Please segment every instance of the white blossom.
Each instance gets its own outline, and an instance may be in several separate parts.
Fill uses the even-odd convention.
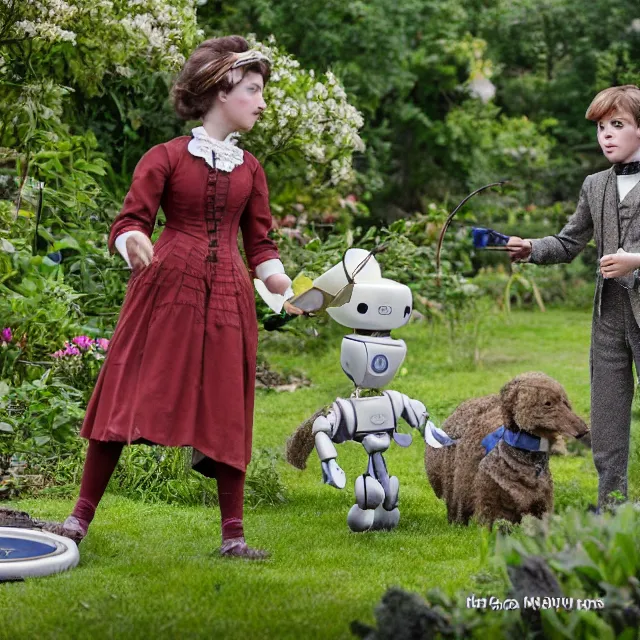
[[[478,76],[469,82],[469,93],[474,97],[479,98],[482,102],[486,103],[494,97],[496,92],[496,89],[492,82],[487,78]]]

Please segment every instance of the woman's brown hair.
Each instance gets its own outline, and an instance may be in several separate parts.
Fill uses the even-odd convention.
[[[179,117],[185,120],[197,120],[202,119],[204,115],[211,107],[216,94],[221,91],[228,92],[232,90],[234,85],[227,73],[211,87],[211,80],[217,69],[227,58],[229,54],[249,51],[249,44],[242,36],[235,36],[208,39],[200,44],[187,60],[172,89],[172,98],[175,110]],[[266,84],[270,76],[270,66],[266,61],[261,60],[239,67],[244,75],[247,71],[259,72]]]

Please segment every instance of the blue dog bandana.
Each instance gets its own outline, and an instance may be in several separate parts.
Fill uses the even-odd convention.
[[[508,444],[516,448],[531,451],[541,451],[541,438],[527,433],[523,431],[515,432],[506,429],[503,425],[493,432],[486,436],[481,443],[485,449],[485,456],[497,445],[500,440],[504,440]]]

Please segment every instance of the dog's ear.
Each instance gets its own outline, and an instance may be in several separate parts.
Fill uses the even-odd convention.
[[[504,426],[513,428],[515,426],[514,412],[516,404],[519,386],[519,382],[517,378],[514,378],[502,387],[500,394],[504,424]]]

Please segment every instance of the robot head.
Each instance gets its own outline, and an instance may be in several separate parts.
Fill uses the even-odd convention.
[[[317,278],[313,283],[313,288],[295,298],[291,302],[306,311],[311,312],[326,309],[328,314],[338,323],[353,329],[360,329],[374,331],[388,331],[403,326],[410,319],[412,307],[412,294],[407,286],[382,277],[379,265],[373,256],[373,252],[368,252],[362,249],[353,248],[346,251],[342,261]]]
[[[355,283],[347,286],[331,304],[327,309],[327,313],[338,323],[353,329],[358,329],[386,331],[400,327],[407,323],[410,319],[412,307],[412,295],[410,289],[405,285],[383,278],[376,282],[366,283]]]

